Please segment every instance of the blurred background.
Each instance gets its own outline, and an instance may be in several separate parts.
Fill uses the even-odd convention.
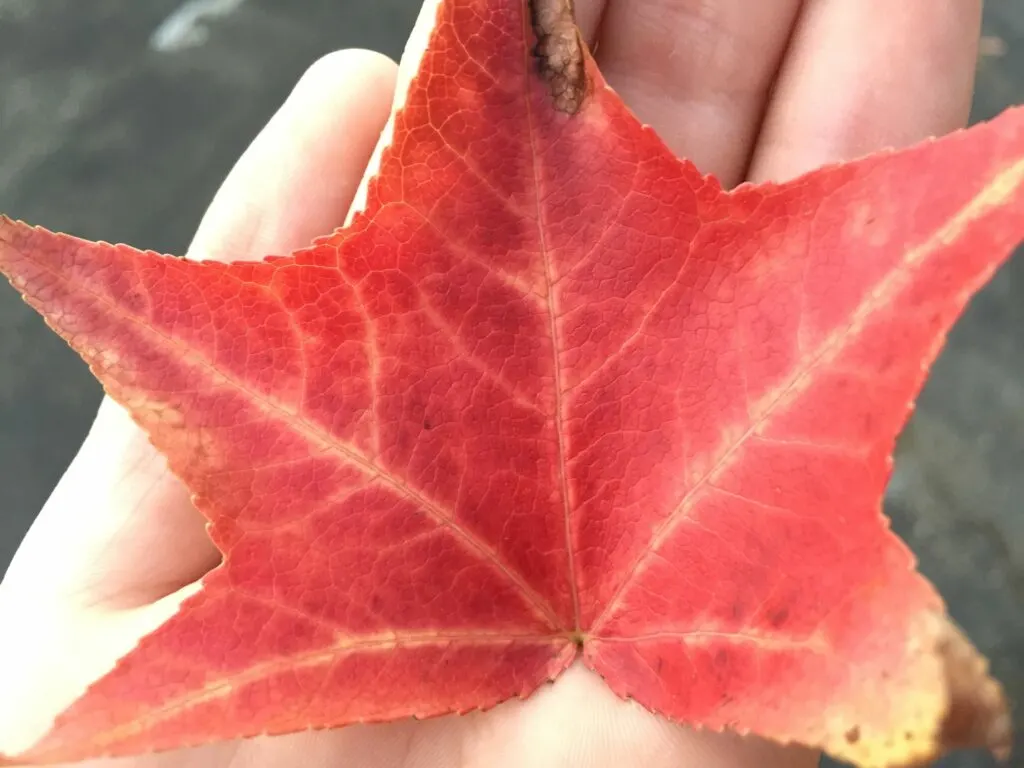
[[[336,48],[364,47],[398,58],[418,10],[420,0],[201,0],[146,0],[0,0],[0,211],[59,231],[181,254],[221,179],[310,62]],[[947,597],[951,613],[980,647],[1017,704],[1017,731],[1024,729],[1024,255],[1018,254],[979,296],[954,331],[901,440],[885,510],[919,557],[921,569]],[[94,415],[102,392],[77,358],[5,284],[0,285],[0,573],[6,568],[22,536],[76,451]],[[973,120],[986,119],[1012,103],[1024,103],[1024,0],[988,0]],[[971,753],[944,760],[945,768],[980,768],[994,764],[987,756]],[[1024,767],[1024,743],[1018,734],[1018,753],[1011,764]]]

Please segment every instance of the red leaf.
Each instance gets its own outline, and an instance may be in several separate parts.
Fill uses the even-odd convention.
[[[893,443],[946,332],[969,298],[1024,235],[1024,110],[935,142],[818,171],[783,185],[744,186],[730,193],[673,156],[611,93],[585,51],[582,70],[539,68],[524,0],[447,0],[361,214],[345,229],[289,257],[229,265],[188,262],[0,221],[0,268],[87,361],[189,485],[225,558],[196,595],[57,720],[49,734],[18,760],[48,762],[166,749],[218,739],[487,708],[556,677],[578,655],[617,692],[677,721],[801,741],[867,765],[909,763],[961,744],[1005,745],[1005,702],[978,655],[944,617],[941,599],[913,569],[910,553],[889,531],[880,510]],[[540,53],[575,55],[572,36],[548,38]]]

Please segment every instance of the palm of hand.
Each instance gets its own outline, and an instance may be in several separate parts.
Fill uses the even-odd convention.
[[[949,130],[963,123],[968,109],[980,19],[980,0],[909,0],[896,8],[884,0],[831,3],[772,0],[750,5],[746,0],[577,0],[577,17],[612,87],[679,152],[731,185],[746,179],[786,178],[815,166]],[[119,407],[105,402],[93,431],[24,543],[0,590],[0,616],[26,628],[0,649],[0,676],[9,681],[0,695],[0,744],[19,743],[38,730],[82,688],[168,616],[218,558],[185,491]],[[458,768],[520,766],[805,766],[815,765],[815,753],[726,735],[692,733],[617,699],[591,672],[576,667],[525,702],[509,702],[488,713],[259,739],[110,763],[116,765],[257,768],[346,764],[376,768]],[[392,99],[396,74],[393,63],[368,53],[346,51],[317,63],[231,172],[202,222],[189,254],[213,259],[287,252],[338,226],[352,204]],[[428,0],[413,38],[424,41],[437,0]],[[415,71],[419,56],[413,44],[397,76],[401,84]],[[303,207],[287,206],[302,190]],[[892,70],[902,70],[902,82],[892,81]],[[323,190],[310,201],[308,189]]]

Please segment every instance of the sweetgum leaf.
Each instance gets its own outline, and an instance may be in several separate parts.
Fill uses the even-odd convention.
[[[229,265],[185,261],[0,220],[0,270],[90,364],[110,394],[132,413],[192,492],[225,559],[177,613],[87,691],[19,761],[45,763],[176,748],[221,739],[480,709],[529,693],[580,658],[618,693],[679,722],[804,742],[865,765],[913,764],[967,743],[1005,748],[1009,727],[1002,693],[880,514],[893,444],[946,332],[967,301],[1024,236],[1024,109],[937,141],[816,171],[786,184],[746,185],[730,192],[676,157],[609,90],[570,23],[566,0],[446,0],[360,214],[345,228],[290,256]]]

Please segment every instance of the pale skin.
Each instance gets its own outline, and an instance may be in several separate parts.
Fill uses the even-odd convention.
[[[578,20],[608,80],[641,119],[653,125],[673,149],[732,186],[744,180],[783,180],[820,165],[949,131],[966,123],[980,34],[981,0],[576,0]],[[0,625],[19,629],[0,633],[0,746],[5,752],[26,745],[80,690],[168,616],[219,558],[185,489],[119,406],[105,401],[89,436],[24,541],[0,588]],[[817,752],[737,736],[688,730],[619,700],[591,673],[576,667],[525,702],[509,702],[488,713],[223,743],[176,753],[93,762],[93,767],[282,768],[295,765],[382,768],[623,768],[802,768],[816,765]],[[399,84],[416,70],[414,45],[400,68],[381,55],[355,50],[336,53],[315,64],[238,162],[210,206],[191,245],[188,257],[232,259],[288,252],[341,225],[349,214]],[[428,0],[419,27],[429,26],[435,0]]]

